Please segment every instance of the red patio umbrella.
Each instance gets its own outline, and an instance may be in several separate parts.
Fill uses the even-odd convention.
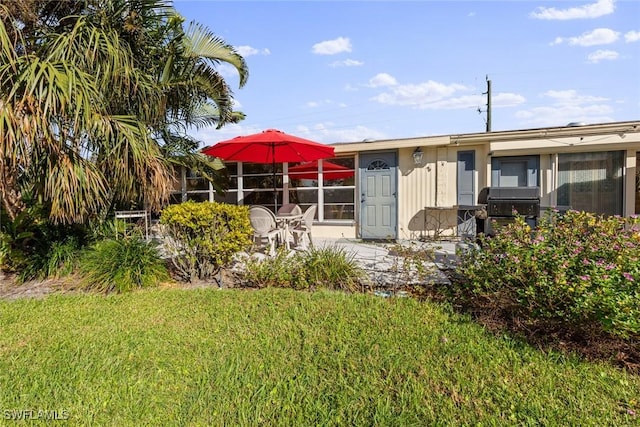
[[[307,179],[318,180],[318,160],[311,162],[303,163],[289,168],[290,177],[294,179]],[[354,175],[354,171],[344,166],[327,161],[323,161],[322,166],[323,174],[323,178],[328,180],[341,179],[352,177]]]
[[[275,164],[285,162],[307,162],[315,160],[334,157],[334,148],[309,140],[288,134],[275,129],[269,129],[259,133],[244,136],[240,136],[220,142],[212,146],[203,149],[202,153],[229,161],[236,161],[260,163],[269,163],[273,164],[274,186],[274,195],[275,205],[277,211],[277,193],[275,176],[276,172]]]

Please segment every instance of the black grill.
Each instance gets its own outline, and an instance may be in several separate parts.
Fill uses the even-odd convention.
[[[494,226],[499,226],[512,222],[516,214],[524,216],[526,221],[534,228],[537,224],[537,219],[540,214],[540,191],[539,187],[486,187],[481,190],[478,199],[478,203],[486,206],[483,216],[478,218],[477,233],[483,233],[487,235],[491,235],[495,234]]]

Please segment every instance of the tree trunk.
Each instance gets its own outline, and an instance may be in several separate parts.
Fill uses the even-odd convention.
[[[12,222],[18,214],[24,209],[24,204],[22,201],[20,192],[18,188],[17,177],[4,167],[1,174],[2,179],[0,179],[0,200],[4,209],[7,213]]]

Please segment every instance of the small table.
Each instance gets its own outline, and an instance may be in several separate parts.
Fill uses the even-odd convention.
[[[289,237],[290,233],[289,229],[290,225],[300,221],[303,217],[303,214],[289,213],[283,213],[276,215],[276,221],[279,227],[283,228],[284,232],[284,237],[286,249],[290,251]]]

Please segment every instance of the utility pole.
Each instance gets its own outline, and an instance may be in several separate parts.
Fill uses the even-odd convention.
[[[482,93],[487,95],[487,105],[486,103],[487,109],[486,131],[489,132],[491,131],[491,80],[488,79],[488,74],[486,77],[487,87],[487,91],[488,92]]]
[[[487,115],[486,122],[486,132],[491,132],[491,80],[489,80],[487,74],[486,78],[487,86],[487,91],[482,93],[482,95],[487,95],[486,111]],[[476,111],[480,114],[484,112],[479,106]]]

